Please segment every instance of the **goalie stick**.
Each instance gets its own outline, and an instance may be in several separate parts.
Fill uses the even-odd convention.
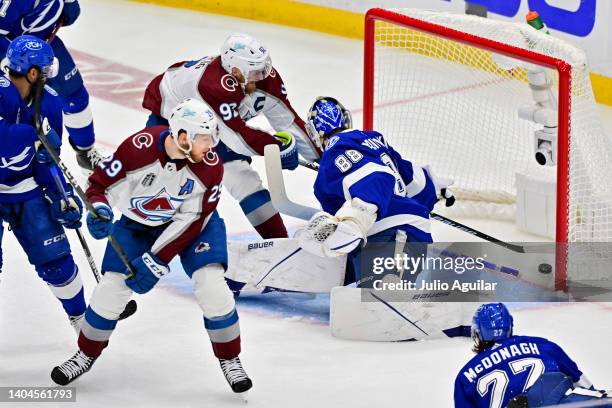
[[[34,100],[34,113],[35,128],[40,141],[55,163],[50,169],[52,175],[60,193],[64,197],[62,198],[68,206],[68,197],[63,185],[59,178],[58,169],[61,169],[67,180],[72,186],[74,190],[81,199],[88,211],[97,216],[94,208],[83,191],[57,153],[50,144],[42,128],[40,117],[41,102],[41,98],[44,86],[40,79],[35,85]],[[79,240],[96,281],[100,282],[101,276],[88,245],[81,231],[77,228],[76,230]],[[109,241],[133,276],[134,271],[132,266],[123,250],[115,240],[109,235]],[[134,314],[138,308],[136,302],[132,299],[126,305],[125,309],[119,316],[120,321]]]

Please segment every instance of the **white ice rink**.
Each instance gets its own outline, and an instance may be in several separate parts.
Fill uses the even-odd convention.
[[[145,125],[147,114],[137,108],[146,82],[174,62],[215,54],[229,32],[247,31],[269,46],[275,66],[283,77],[293,106],[302,115],[317,95],[332,94],[353,111],[357,127],[361,126],[362,62],[362,42],[322,34],[244,20],[113,0],[81,0],[82,15],[74,26],[62,29],[59,34],[78,58],[91,95],[98,142],[108,150]],[[400,343],[370,343],[335,340],[328,332],[327,297],[276,296],[240,299],[238,307],[240,313],[243,351],[241,359],[254,384],[248,403],[250,407],[452,407],[453,381],[459,369],[472,356],[470,339],[456,339]],[[78,403],[65,406],[110,407],[230,407],[242,404],[231,392],[222,375],[202,323],[201,312],[190,291],[190,282],[179,269],[163,279],[152,293],[136,297],[139,307],[137,314],[119,324],[108,347],[89,373],[76,382]],[[4,263],[0,286],[0,386],[51,386],[50,370],[76,352],[76,338],[60,306],[29,264],[12,234],[4,229]],[[560,304],[552,306],[532,305],[514,308],[516,333],[547,337],[561,345],[597,387],[612,388],[610,341],[612,337],[612,306],[601,304]],[[232,240],[256,236],[236,203],[226,193],[219,206]],[[290,180],[288,195],[314,206],[311,188],[314,175],[300,168],[284,176]],[[88,300],[95,282],[73,232],[68,232],[81,270]],[[435,224],[434,235],[438,240],[462,240],[465,235]],[[103,252],[103,242],[88,239],[99,263]],[[602,108],[608,131],[612,131],[612,108]],[[69,147],[64,149],[63,157],[76,172],[74,157]],[[285,218],[289,228],[294,229],[301,224],[300,220]],[[263,172],[262,160],[255,159],[255,166]]]

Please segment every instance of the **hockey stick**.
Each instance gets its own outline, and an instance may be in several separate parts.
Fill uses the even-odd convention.
[[[56,23],[56,24],[51,32],[48,37],[46,41],[46,42],[50,44],[52,42],[60,28],[63,26],[64,22],[64,16],[60,16],[60,17]]]
[[[487,234],[468,226],[434,212],[430,212],[431,219],[441,222],[447,225],[458,229],[472,235],[503,247],[517,253],[523,253],[532,252],[529,249],[519,245],[508,243]],[[320,166],[316,163],[307,161],[300,158],[299,163],[300,165],[314,171],[318,171]]]
[[[34,102],[34,108],[35,112],[34,117],[35,127],[39,139],[56,164],[50,168],[50,170],[56,184],[66,203],[68,206],[68,199],[67,194],[59,178],[58,167],[62,170],[66,178],[81,199],[87,209],[94,217],[98,216],[93,206],[83,191],[57,153],[47,138],[42,128],[40,119],[41,99],[44,83],[39,79],[35,85]],[[88,245],[79,228],[76,229],[80,242],[92,271],[97,282],[101,279],[100,273],[94,261]],[[134,270],[125,253],[118,243],[109,235],[108,240],[132,275],[134,274]],[[136,312],[137,308],[136,302],[132,299],[127,304],[124,310],[119,317],[120,320],[127,318]],[[38,73],[42,76],[42,71]]]
[[[280,156],[280,151],[278,145],[267,145],[264,149],[265,163],[268,186],[273,203],[276,209],[282,213],[288,215],[305,220],[309,220],[312,216],[321,210],[301,205],[290,200],[287,196],[282,171]]]

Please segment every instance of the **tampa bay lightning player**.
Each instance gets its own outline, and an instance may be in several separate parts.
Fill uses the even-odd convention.
[[[85,87],[80,73],[72,57],[62,41],[58,36],[54,36],[50,43],[55,55],[59,61],[59,72],[57,76],[49,79],[49,84],[61,97],[65,125],[69,133],[69,140],[76,153],[79,166],[90,172],[101,158],[100,152],[93,148],[95,139],[92,114],[89,105],[89,95]],[[57,24],[61,21],[62,26],[68,26],[74,23],[80,14],[80,8],[78,0],[0,0],[0,58],[5,55],[7,48],[12,40],[21,35],[32,35],[43,40],[48,40]]]
[[[81,204],[59,172],[58,176],[69,196],[68,202],[63,200],[50,170],[52,160],[43,148],[36,149],[38,138],[36,130],[33,126],[35,111],[33,96],[40,93],[40,115],[50,127],[46,126],[47,137],[53,147],[58,149],[61,143],[62,121],[61,104],[57,95],[51,88],[45,87],[43,92],[39,92],[47,77],[53,76],[56,72],[57,61],[50,46],[45,42],[33,36],[19,36],[11,43],[7,51],[8,77],[0,75],[0,219],[8,224],[37,272],[61,303],[76,331],[85,311],[85,304],[82,281],[72,255],[64,228],[78,228],[81,224]]]
[[[317,178],[314,185],[314,192],[324,211],[313,216],[307,227],[296,235],[305,250],[323,256],[333,256],[349,254],[345,284],[361,280],[359,268],[363,243],[384,243],[405,242],[432,243],[429,214],[439,197],[445,198],[447,207],[454,203],[454,196],[447,188],[450,182],[436,178],[428,167],[420,167],[405,159],[389,145],[382,134],[374,131],[352,130],[351,114],[336,99],[329,97],[319,97],[308,111],[307,129],[312,139],[321,141],[323,153]]]
[[[472,334],[475,344],[473,350],[477,353],[460,371],[455,381],[454,399],[456,407],[484,407],[488,408],[509,407],[539,407],[594,400],[598,400],[607,407],[612,406],[612,398],[609,404],[604,403],[608,400],[606,392],[596,390],[578,367],[558,345],[544,338],[513,335],[513,319],[507,308],[501,303],[481,305],[473,317]]]

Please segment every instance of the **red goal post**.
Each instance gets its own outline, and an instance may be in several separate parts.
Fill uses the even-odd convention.
[[[448,65],[450,75],[458,64],[442,54],[449,52],[447,42],[455,47],[466,46],[478,50],[469,52],[480,55],[480,50],[498,55],[546,68],[553,72],[557,103],[557,118],[556,197],[556,226],[555,241],[560,244],[556,264],[558,287],[563,288],[566,281],[566,243],[574,241],[605,241],[607,237],[612,235],[604,224],[608,224],[609,218],[602,219],[597,209],[609,207],[611,200],[607,194],[593,193],[595,181],[591,181],[585,186],[579,184],[585,177],[577,173],[572,177],[570,161],[578,157],[588,163],[583,152],[571,154],[573,133],[572,120],[576,122],[576,132],[592,133],[588,123],[591,111],[596,109],[587,75],[585,80],[586,62],[577,63],[582,57],[579,50],[574,50],[570,45],[539,32],[526,24],[522,35],[535,36],[535,40],[526,40],[529,46],[504,42],[504,33],[499,37],[474,34],[475,29],[463,30],[460,22],[455,23],[448,13],[429,14],[429,16],[445,15],[442,19],[420,17],[420,10],[406,10],[394,11],[375,8],[368,11],[365,17],[364,66],[364,129],[381,131],[395,148],[398,138],[410,141],[416,132],[407,132],[400,123],[403,114],[398,107],[406,101],[415,101],[426,98],[419,95],[420,90],[405,95],[404,102],[391,99],[385,101],[385,86],[394,88],[388,92],[396,92],[397,84],[407,86],[408,80],[399,78],[415,69],[402,66],[402,59],[416,58],[425,55],[442,61],[440,65]],[[480,17],[456,15],[458,20],[465,19],[469,26],[476,26],[481,23],[491,25],[492,21]],[[398,64],[394,80],[386,83],[381,81],[390,69],[389,64]],[[394,53],[387,63],[376,62],[378,54],[392,49]],[[418,46],[412,32],[436,39]],[[530,47],[539,40],[551,42],[553,46],[546,45],[547,53],[537,52],[538,46]],[[393,105],[395,113],[377,121],[378,114]],[[584,214],[589,214],[589,229],[603,232],[585,234]],[[408,158],[412,159],[412,148],[400,146],[398,150]],[[575,200],[574,208],[571,201],[578,194],[585,197],[591,194],[598,199]],[[572,116],[572,103],[580,103],[580,116]],[[584,69],[578,73],[580,83],[572,76],[576,67],[583,65]],[[443,111],[431,120],[439,122],[447,120]],[[513,153],[509,156],[521,156],[517,160],[534,161],[533,157],[523,158],[524,154]],[[517,23],[497,22],[493,23],[505,27],[514,24],[513,30],[518,28]],[[525,136],[510,135],[516,138],[515,144],[522,144]],[[453,58],[460,60],[465,56],[456,56],[462,52],[458,47]],[[483,66],[475,70],[485,71],[497,69]],[[432,91],[430,100],[444,93]],[[568,58],[555,54],[558,48],[560,54],[569,52]],[[420,141],[420,146],[429,149],[427,141]],[[505,186],[508,195],[512,195],[512,187]],[[410,120],[428,120],[412,115]],[[587,135],[580,134],[579,141],[586,140]],[[468,86],[458,86],[454,89],[467,90]],[[469,60],[473,67],[480,62]],[[523,79],[523,84],[528,90],[527,81]],[[610,150],[606,139],[605,151]],[[494,162],[489,168],[496,171]],[[500,92],[500,100],[507,96]],[[495,177],[491,174],[491,182],[495,183]],[[406,58],[398,54],[405,51]],[[447,178],[453,174],[441,174]],[[410,47],[421,47],[414,51]],[[581,58],[575,58],[574,51]],[[452,24],[442,24],[450,20]],[[517,114],[516,121],[521,122]],[[506,136],[500,131],[500,137]],[[577,163],[578,167],[586,163]]]

